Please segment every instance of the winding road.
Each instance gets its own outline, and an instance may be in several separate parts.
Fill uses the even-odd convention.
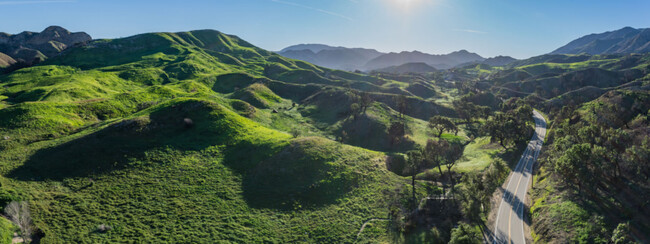
[[[532,172],[533,168],[542,146],[546,132],[546,121],[539,112],[535,110],[533,114],[535,122],[535,133],[532,138],[514,170],[511,174],[500,203],[495,224],[493,243],[505,244],[516,243],[526,243],[524,229],[524,211],[525,199],[529,184],[532,178]]]

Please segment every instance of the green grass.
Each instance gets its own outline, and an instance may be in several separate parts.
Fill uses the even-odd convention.
[[[385,191],[406,184],[406,180],[386,170],[384,153],[333,142],[350,117],[341,113],[350,108],[352,89],[371,92],[377,102],[367,111],[366,122],[385,127],[396,115],[393,97],[403,93],[407,83],[339,71],[332,71],[300,61],[290,60],[255,47],[236,37],[213,31],[195,31],[179,33],[151,33],[120,39],[95,41],[86,46],[71,49],[39,66],[22,69],[0,77],[0,189],[30,203],[35,224],[45,235],[43,242],[205,242],[276,243],[299,242],[349,243],[355,241],[357,231],[366,219],[387,216]],[[407,117],[407,125],[418,144],[426,141],[425,122],[419,116],[430,115],[438,106],[430,101]],[[104,224],[113,228],[105,233],[98,231],[98,226]],[[409,103],[420,104],[424,99],[409,96]],[[381,131],[373,138],[385,140],[385,131]],[[406,144],[401,150],[408,150],[414,144]],[[289,135],[295,131],[299,132],[298,139]]]
[[[318,242],[351,242],[364,218],[386,215],[381,192],[401,180],[384,169],[382,154],[339,144],[322,138],[300,138],[289,143],[289,135],[272,131],[234,113],[219,105],[199,100],[177,99],[140,112],[125,120],[85,132],[49,142],[41,142],[31,146],[26,155],[17,155],[15,150],[1,153],[3,162],[10,157],[18,160],[13,167],[3,168],[11,176],[3,181],[3,187],[24,190],[34,208],[33,214],[37,224],[46,234],[45,240],[73,242],[87,240],[102,242],[149,241],[199,242],[206,239],[240,242],[289,242],[307,240]],[[174,121],[183,117],[193,118],[195,126],[188,129]],[[105,234],[96,232],[96,225],[106,224],[114,228]],[[67,156],[73,153],[77,155],[73,160]]]
[[[597,68],[602,67],[616,62],[620,59],[600,59],[598,60],[588,60],[580,62],[560,63],[544,63],[534,64],[517,67],[518,68],[526,71],[532,74],[540,74],[552,72],[561,73],[564,71],[573,70],[577,70],[589,68]]]
[[[465,147],[462,157],[454,168],[455,171],[460,172],[481,171],[489,166],[495,156],[504,150],[498,144],[494,143],[490,143],[490,137],[481,137],[476,139]]]
[[[17,232],[17,227],[12,223],[8,220],[3,217],[0,217],[0,243],[5,244],[10,244],[12,243],[13,235],[14,232]]]

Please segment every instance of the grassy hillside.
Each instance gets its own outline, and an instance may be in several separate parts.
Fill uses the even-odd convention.
[[[39,65],[0,75],[0,186],[4,199],[29,201],[38,238],[45,242],[310,242],[353,243],[361,225],[370,218],[385,218],[389,213],[387,192],[403,186],[407,180],[386,170],[386,152],[403,152],[425,144],[429,134],[425,120],[434,115],[457,116],[452,107],[435,103],[436,89],[431,80],[423,79],[402,81],[326,69],[305,62],[287,59],[256,47],[236,37],[211,30],[175,33],[149,33],[120,39],[91,41],[87,45],[71,48]],[[404,121],[406,132],[399,145],[391,145],[387,130],[394,121]],[[387,232],[377,236],[375,228],[369,227],[368,241],[387,238]],[[362,113],[354,108],[367,103]]]

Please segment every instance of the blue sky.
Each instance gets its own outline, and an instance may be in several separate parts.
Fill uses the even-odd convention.
[[[321,43],[338,46],[374,48],[384,52],[417,50],[430,53],[448,53],[456,50],[465,49],[487,57],[499,55],[508,55],[518,58],[525,58],[547,53],[582,35],[618,29],[627,26],[638,28],[650,27],[650,1],[644,0],[536,0],[352,0],[160,0],[156,1],[124,0],[101,1],[97,0],[0,0],[0,32],[17,33],[24,30],[39,31],[50,25],[60,25],[72,31],[85,31],[95,38],[111,38],[124,37],[145,32],[172,31],[184,31],[196,29],[215,29],[238,36],[260,47],[270,50],[277,50],[290,45],[301,43]]]

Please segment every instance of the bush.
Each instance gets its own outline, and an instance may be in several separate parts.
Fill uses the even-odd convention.
[[[0,205],[1,209],[3,209],[11,202],[20,200],[17,193],[13,190],[9,190],[1,188],[0,189]]]

